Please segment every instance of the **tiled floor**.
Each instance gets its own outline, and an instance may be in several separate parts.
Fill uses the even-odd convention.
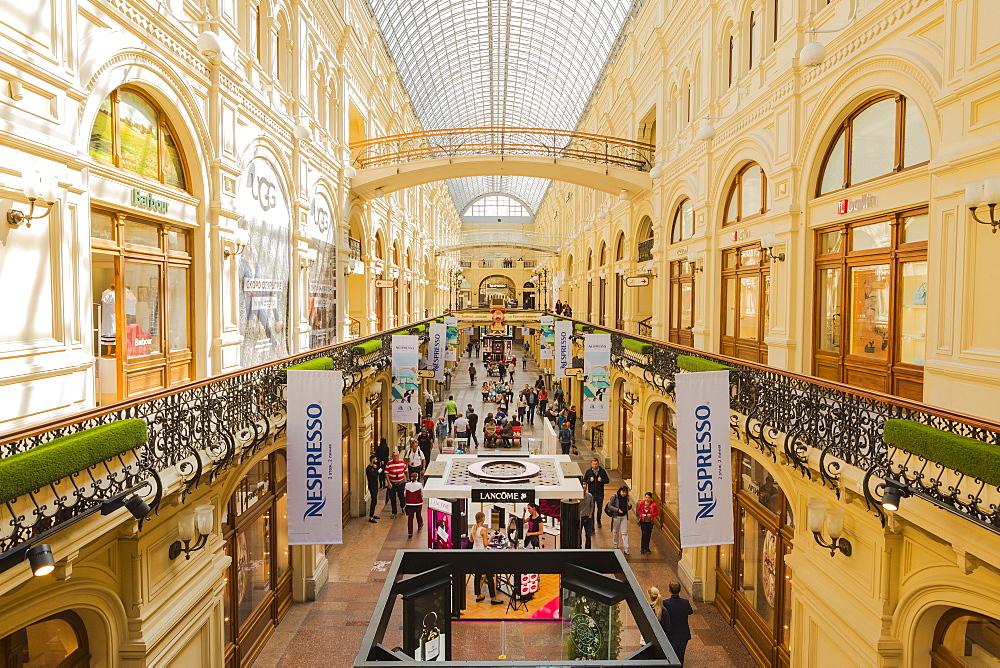
[[[385,570],[397,549],[426,547],[426,537],[422,531],[409,540],[406,536],[405,515],[390,521],[388,507],[379,514],[383,519],[374,525],[359,517],[344,527],[344,544],[331,547],[329,554],[329,581],[315,602],[294,604],[253,666],[257,668],[345,668],[352,665],[385,579]],[[731,666],[756,666],[734,633],[712,604],[693,603],[696,612],[690,621],[693,637],[688,646],[685,666],[721,668]],[[639,555],[639,528],[633,523],[630,527],[630,565],[643,588],[656,584],[665,593],[667,584],[676,578],[677,553],[672,552],[662,534],[654,532],[652,555]],[[547,624],[534,623],[538,629],[526,629],[527,624],[509,625],[504,648],[510,659],[530,660],[543,657],[534,653],[543,643],[532,643],[531,635],[548,636],[557,632]],[[451,391],[460,408],[471,402],[482,418],[496,407],[491,404],[483,405],[479,388],[483,380],[482,366],[475,386],[469,385],[467,357],[463,357]],[[499,656],[501,634],[495,630],[475,634],[491,641],[482,645],[480,661]],[[515,388],[538,379],[538,368],[530,359],[527,371],[518,370],[515,376]],[[596,531],[594,548],[612,548],[610,522],[604,522],[604,528]],[[532,438],[540,438],[541,426],[537,418],[534,426],[526,425],[524,429],[525,442]],[[577,444],[580,454],[573,458],[589,463],[591,450],[581,437]],[[621,484],[621,478],[612,472],[611,490]],[[582,437],[584,431],[578,423],[577,434]]]

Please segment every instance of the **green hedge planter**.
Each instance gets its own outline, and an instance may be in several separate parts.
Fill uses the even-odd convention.
[[[984,442],[939,430],[929,426],[908,420],[887,420],[884,425],[883,438],[886,443],[900,449],[920,456],[928,460],[981,480],[990,485],[1000,486],[1000,447]]]
[[[409,330],[411,334],[417,334],[421,333],[425,331],[426,327],[425,325],[421,324],[422,325],[417,325],[413,327]]]
[[[694,372],[714,371],[727,370],[732,370],[732,367],[724,365],[697,357],[686,355],[678,355],[677,359],[679,367],[685,371]]]
[[[78,433],[55,439],[28,451],[22,452],[0,460],[0,504],[33,491],[142,445],[148,441],[148,430],[146,422],[141,419],[128,419],[103,425]]]
[[[333,359],[329,357],[321,357],[287,367],[287,370],[333,370]]]
[[[651,353],[653,349],[653,345],[648,343],[643,342],[633,339],[627,338],[622,340],[622,344],[625,349],[644,355],[647,355]]]
[[[357,356],[365,356],[376,352],[382,349],[384,343],[380,340],[373,340],[354,346],[352,349],[353,354]]]

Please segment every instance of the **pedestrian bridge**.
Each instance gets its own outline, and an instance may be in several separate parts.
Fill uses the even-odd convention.
[[[648,143],[588,133],[536,128],[478,127],[417,132],[376,138],[351,144],[352,164],[356,171],[351,189],[362,198],[374,198],[393,191],[452,178],[487,175],[526,176],[564,181],[614,194],[626,190],[631,196],[651,190],[652,182],[648,172],[652,166],[654,147]]]

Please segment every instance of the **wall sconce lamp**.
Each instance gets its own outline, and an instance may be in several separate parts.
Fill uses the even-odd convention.
[[[761,235],[760,242],[765,255],[772,261],[785,261],[786,257],[784,252],[776,254],[773,252],[773,248],[776,244],[776,235],[773,233],[766,233]]]
[[[233,243],[236,247],[238,249],[234,251],[227,247],[223,252],[225,258],[227,259],[232,256],[241,254],[250,243],[250,234],[248,229],[242,228],[237,228],[233,234]]]
[[[21,211],[12,208],[7,211],[7,221],[10,226],[16,228],[23,224],[30,228],[30,221],[45,218],[51,211],[56,199],[54,194],[55,186],[54,181],[43,181],[39,175],[25,180],[24,193],[30,204],[29,212],[26,214]],[[47,207],[44,214],[34,215],[36,204],[39,200]]]
[[[881,504],[886,511],[896,512],[899,507],[902,498],[910,497],[912,494],[908,487],[899,484],[893,481],[888,480],[884,483]]]
[[[318,250],[313,248],[308,248],[300,258],[300,264],[302,268],[308,268],[313,266],[318,261]]]
[[[799,64],[806,67],[814,67],[819,65],[825,60],[826,54],[826,48],[820,43],[815,41],[811,41],[802,47],[798,55]],[[815,34],[830,33],[836,33],[842,31],[852,24],[856,16],[856,9],[848,19],[846,24],[840,28],[824,30],[818,30],[814,26],[804,32],[814,39]]]
[[[170,545],[168,555],[170,560],[174,560],[183,553],[186,559],[190,559],[190,553],[203,549],[206,545],[208,538],[214,527],[214,506],[210,504],[203,504],[183,513],[178,518],[178,533],[180,540],[176,541]],[[195,538],[196,528],[198,536]]]
[[[27,550],[27,556],[33,576],[40,577],[50,574],[55,570],[56,564],[49,544],[37,544]]]
[[[845,512],[843,508],[836,506],[828,507],[825,502],[818,500],[812,500],[807,504],[808,512],[808,526],[818,544],[822,547],[830,550],[831,558],[839,551],[849,558],[852,553],[852,545],[847,539],[842,537]],[[829,542],[825,542],[822,538],[824,523],[830,537]]]
[[[704,267],[700,266],[697,260],[688,260],[686,270],[687,268],[687,273],[704,272]]]
[[[993,177],[967,183],[965,196],[966,204],[974,220],[978,223],[992,226],[992,232],[996,235],[1000,222],[995,213],[996,208],[1000,200],[1000,177]],[[977,209],[984,206],[989,207],[989,220],[981,220],[976,214]]]

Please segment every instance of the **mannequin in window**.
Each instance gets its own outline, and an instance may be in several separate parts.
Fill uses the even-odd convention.
[[[112,356],[115,354],[116,339],[116,303],[115,290],[113,284],[103,291],[101,298],[101,320],[99,329],[100,339],[100,344],[102,348],[102,354]]]
[[[135,324],[137,321],[137,305],[138,301],[136,296],[131,290],[130,286],[126,286],[125,291],[125,304],[126,324]]]

